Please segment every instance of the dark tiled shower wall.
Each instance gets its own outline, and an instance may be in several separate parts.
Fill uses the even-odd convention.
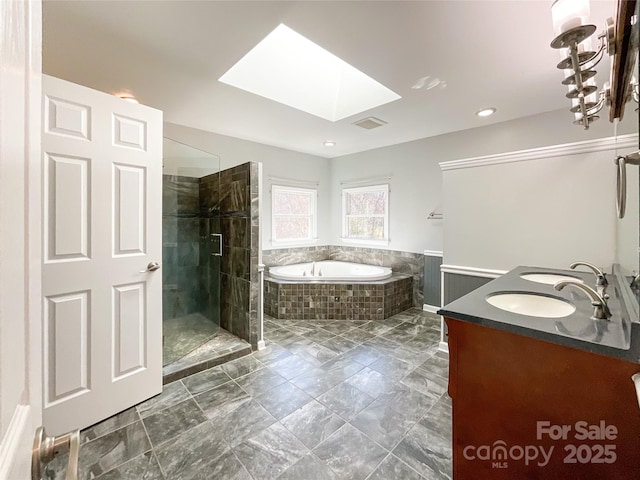
[[[199,284],[200,264],[199,233],[199,182],[197,178],[163,175],[163,220],[162,224],[163,252],[162,265],[163,287],[163,320],[201,311],[206,298]]]
[[[343,246],[316,246],[312,247],[305,247],[284,249],[264,250],[262,260],[267,267],[325,260],[335,260],[391,267],[394,273],[401,273],[409,275],[413,278],[412,293],[412,302],[414,307],[422,308],[424,299],[423,287],[424,279],[424,255],[415,253],[380,249]]]
[[[220,319],[221,327],[246,340],[256,349],[258,337],[258,238],[259,229],[258,206],[258,163],[250,162],[202,178],[200,182],[200,209],[203,216],[219,217],[220,223],[220,230],[223,236],[223,255],[221,259],[221,296],[220,301],[221,315]]]

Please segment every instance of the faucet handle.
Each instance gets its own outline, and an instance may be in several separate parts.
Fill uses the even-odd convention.
[[[596,286],[607,286],[608,282],[606,278],[606,274],[603,270],[596,266],[590,263],[582,261],[578,261],[573,263],[569,266],[572,270],[579,266],[585,266],[592,270],[592,271],[596,277]]]
[[[594,308],[593,319],[607,320],[611,316],[611,312],[608,306],[607,301],[609,295],[600,293],[590,287],[579,281],[567,280],[563,280],[554,284],[554,288],[559,291],[568,286],[581,290],[589,297],[591,304]]]

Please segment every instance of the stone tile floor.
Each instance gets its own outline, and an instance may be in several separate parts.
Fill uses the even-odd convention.
[[[81,432],[80,478],[122,479],[319,480],[329,479],[374,480],[451,480],[451,404],[447,394],[448,356],[437,350],[439,338],[439,317],[414,308],[383,321],[288,321],[267,319],[265,323],[266,349],[165,385],[164,393]],[[62,455],[49,465],[45,479],[62,479],[66,458]]]

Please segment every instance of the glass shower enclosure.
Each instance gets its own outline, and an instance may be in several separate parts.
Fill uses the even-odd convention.
[[[189,356],[214,339],[220,328],[220,270],[222,250],[221,224],[219,210],[211,200],[212,193],[219,191],[219,175],[215,175],[220,169],[220,157],[165,137],[163,143],[163,220],[162,224],[163,268],[163,364],[185,363]]]

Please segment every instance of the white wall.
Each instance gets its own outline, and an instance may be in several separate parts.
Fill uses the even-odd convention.
[[[623,267],[623,271],[626,275],[630,275],[634,272],[638,272],[639,268],[638,259],[638,247],[640,244],[640,227],[639,223],[640,215],[640,166],[627,166],[627,186],[626,213],[624,219],[617,219],[616,223],[617,227],[616,232],[616,251],[617,253],[616,262]]]
[[[569,155],[563,152],[541,154],[542,158],[490,165],[474,166],[443,171],[443,181],[446,224],[444,243],[444,264],[500,270],[509,270],[519,265],[544,266],[567,269],[570,263],[579,260],[587,261],[608,269],[615,260],[616,242],[614,145],[609,150]]]
[[[447,205],[443,201],[442,175],[438,166],[440,162],[587,140],[613,136],[613,125],[604,120],[597,121],[588,132],[572,124],[572,115],[564,109],[508,122],[495,124],[331,159],[331,183],[333,191],[331,209],[332,218],[339,220],[341,213],[340,183],[347,180],[385,175],[391,175],[390,213],[390,240],[389,249],[419,253],[425,250],[445,250],[445,263],[451,263],[448,259],[448,247],[443,241],[443,229],[451,227],[451,220],[446,217],[443,221],[427,220],[427,214],[435,208],[444,209],[452,207],[457,200],[474,202],[479,196],[484,196],[488,193],[471,182],[464,191],[458,190],[456,195],[445,192]],[[553,176],[565,176],[566,182],[573,182],[574,172],[559,165],[557,172],[551,165],[549,173]],[[594,190],[600,182],[597,172],[592,171],[581,181]],[[341,228],[339,221],[333,220],[332,225],[331,244],[340,244]],[[626,121],[618,127],[619,134],[637,132],[637,125],[632,121]],[[517,207],[522,201],[522,208],[529,208],[531,199],[513,195],[508,201]],[[501,223],[495,231],[497,235],[520,226],[519,220],[516,224]],[[476,266],[482,263],[482,258],[472,260]],[[614,228],[608,219],[608,229]]]
[[[30,451],[35,429],[41,422],[41,357],[40,262],[41,238],[40,181],[41,3],[37,1],[0,2],[0,127],[0,478],[30,478]]]
[[[389,231],[390,241],[387,249],[421,253],[426,249],[442,251],[442,234],[443,222],[439,220],[427,220],[427,215],[433,210],[442,211],[442,177],[438,162],[441,156],[431,154],[426,139],[331,159],[331,184],[332,192],[331,215],[333,220],[331,224],[331,243],[340,246],[342,232],[341,217],[342,213],[341,182],[371,178],[390,177],[389,210]]]
[[[270,176],[319,181],[319,245],[341,245],[341,183],[369,178],[390,177],[390,242],[387,249],[420,253],[427,250],[444,250],[444,263],[507,270],[512,264],[533,263],[562,266],[578,256],[603,262],[603,266],[612,263],[616,249],[616,228],[610,207],[613,200],[614,172],[609,155],[604,158],[581,157],[528,165],[520,164],[464,174],[459,172],[460,186],[456,186],[452,176],[446,184],[444,195],[440,162],[589,140],[614,136],[614,126],[603,118],[587,131],[572,124],[572,115],[565,109],[515,120],[381,148],[327,160],[322,158],[172,124],[165,124],[165,136],[220,155],[223,168],[250,161],[263,162],[264,201],[262,206],[263,248],[270,249]],[[559,217],[545,213],[554,204],[575,203],[587,202],[600,218],[599,222],[605,229],[597,243],[576,242],[593,229],[589,216],[573,215],[571,231],[575,233],[575,245],[561,255],[555,242],[536,243],[536,248],[513,250],[518,231],[523,236],[534,217],[537,228],[547,231],[551,228],[568,230]],[[473,242],[476,228],[484,231],[490,227],[494,236],[511,240],[508,250],[496,251],[494,258],[485,256],[486,241],[481,249],[464,251],[452,236],[464,235],[467,243]],[[447,214],[444,220],[426,220],[430,211],[452,211],[463,209],[468,205],[479,217],[462,216],[463,227]],[[619,135],[637,132],[637,117],[632,115],[616,129]],[[540,185],[533,189],[527,181],[540,177]],[[544,203],[537,198],[540,189],[545,191]],[[482,215],[474,209],[482,205]],[[444,228],[450,233],[444,241]],[[545,176],[537,177],[542,167]],[[526,212],[517,217],[514,212]]]
[[[164,136],[172,139],[215,154],[221,157],[221,168],[224,169],[251,161],[262,162],[262,189],[263,195],[261,209],[262,213],[261,224],[263,249],[274,248],[271,243],[271,201],[270,188],[272,183],[282,184],[282,181],[272,180],[273,177],[314,182],[318,182],[318,240],[316,245],[329,245],[331,228],[330,207],[330,183],[329,160],[324,158],[226,136],[169,123],[164,124]]]

